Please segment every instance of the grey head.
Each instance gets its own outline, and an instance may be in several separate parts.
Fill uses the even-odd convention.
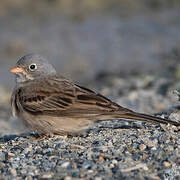
[[[52,65],[43,57],[37,54],[27,54],[19,59],[16,64],[10,71],[12,73],[16,75],[16,82],[20,83],[22,82],[29,81],[45,76],[51,75],[55,75],[56,73],[56,71]]]

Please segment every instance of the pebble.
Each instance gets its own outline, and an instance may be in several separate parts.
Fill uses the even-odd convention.
[[[152,140],[154,141],[150,141],[149,140],[148,145],[150,148],[155,148],[157,146],[158,142],[158,140],[156,139]]]
[[[118,162],[118,161],[114,159],[113,161],[112,159],[112,164],[117,164]]]
[[[67,176],[63,179],[66,180],[72,180],[72,177],[68,176]]]
[[[179,120],[180,118],[180,110],[176,110],[170,114],[169,118],[174,121]]]
[[[145,150],[147,146],[144,144],[140,144],[139,148],[142,152],[143,151]]]
[[[17,173],[15,169],[11,168],[8,170],[11,172],[12,176],[16,177],[17,175]]]
[[[171,165],[171,163],[167,161],[163,162],[163,165],[166,167],[170,167]]]
[[[65,162],[60,166],[63,168],[67,168],[70,164],[70,162]]]
[[[95,180],[102,180],[102,178],[100,177],[95,177]]]
[[[52,178],[52,173],[44,173],[46,174],[42,175],[42,178],[47,179]]]
[[[99,156],[99,161],[103,162],[104,161],[104,157],[103,156]]]
[[[6,152],[0,152],[0,161],[6,161],[8,157],[8,153]]]

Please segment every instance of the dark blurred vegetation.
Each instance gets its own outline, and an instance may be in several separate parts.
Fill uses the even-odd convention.
[[[13,79],[8,72],[9,67],[16,62],[18,58],[27,53],[32,52],[38,53],[49,58],[59,71],[74,78],[75,80],[86,81],[95,75],[98,75],[114,73],[120,76],[124,73],[130,74],[145,73],[149,72],[154,75],[159,74],[166,76],[170,76],[177,80],[180,80],[180,42],[179,34],[180,20],[180,0],[36,0],[1,0],[0,5],[0,85],[4,84],[12,86]]]
[[[103,13],[110,13],[124,15],[133,15],[134,13],[151,11],[157,11],[168,8],[173,8],[180,9],[180,1],[178,0],[40,0],[36,1],[32,0],[1,0],[0,9],[0,16],[5,15],[10,13],[10,12],[14,13],[33,14],[31,15],[37,14],[41,14],[48,15],[52,13],[57,13],[80,17],[96,13],[94,12]]]

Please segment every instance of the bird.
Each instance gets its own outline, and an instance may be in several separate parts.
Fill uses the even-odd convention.
[[[14,67],[9,70],[11,73],[15,74],[15,78],[16,84],[11,97],[11,106],[13,115],[19,117],[25,125],[27,127],[38,134],[55,135],[53,134],[62,135],[70,135],[79,134],[85,131],[94,123],[102,121],[120,119],[128,119],[160,124],[171,124],[175,126],[180,126],[180,123],[166,119],[136,112],[127,108],[121,106],[101,94],[79,85],[68,79],[58,74],[53,66],[43,57],[37,54],[27,54],[19,59]]]

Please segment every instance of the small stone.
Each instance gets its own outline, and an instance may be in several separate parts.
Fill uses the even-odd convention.
[[[171,165],[171,163],[167,161],[163,162],[163,165],[166,167],[170,167]]]
[[[142,157],[144,160],[148,158],[148,155],[145,153],[143,153]]]
[[[36,170],[35,168],[34,173],[36,176],[39,172],[39,170],[37,169]]]
[[[32,175],[31,177],[30,175],[26,177],[25,180],[33,180]]]
[[[114,168],[116,166],[114,164],[110,164],[110,168]]]
[[[152,148],[157,146],[158,142],[158,140],[156,139],[152,140],[154,141],[149,141],[148,144],[148,146]]]
[[[156,147],[152,147],[152,148],[150,149],[154,151],[158,149]]]
[[[92,151],[88,151],[87,155],[87,159],[90,160],[92,159],[93,152]]]
[[[112,164],[117,164],[118,162],[118,161],[114,159],[113,161],[112,159]]]
[[[112,147],[113,145],[112,141],[109,141],[108,144],[108,146]]]
[[[7,160],[8,156],[8,153],[4,152],[0,152],[0,161],[3,161]]]
[[[142,151],[146,149],[146,145],[145,144],[141,144],[139,147],[140,150]]]
[[[167,139],[165,143],[169,144],[170,142],[170,138],[168,136]]]
[[[27,170],[26,169],[22,169],[21,172],[23,174],[27,174]]]
[[[42,174],[42,178],[46,179],[51,178],[52,178],[52,174],[51,173],[47,173],[43,175]]]
[[[175,161],[176,164],[179,165],[180,165],[180,158],[177,158]]]
[[[99,161],[104,162],[104,157],[103,156],[99,156]]]
[[[93,173],[93,170],[88,170],[88,173]]]
[[[23,153],[25,154],[32,150],[32,148],[28,148],[30,147],[26,148],[23,150]]]
[[[174,151],[174,147],[173,146],[169,146],[168,149],[168,151]]]
[[[15,169],[11,168],[9,169],[11,173],[14,177],[17,176],[17,173]]]
[[[96,177],[95,180],[102,180],[102,178],[100,177]]]
[[[180,111],[179,110],[175,110],[174,112],[170,114],[169,118],[171,119],[169,120],[175,121],[180,119]]]
[[[71,164],[69,162],[65,162],[61,165],[62,168],[66,168]]]
[[[66,180],[71,180],[73,179],[69,176],[67,176],[63,179]]]
[[[9,159],[15,156],[15,154],[10,152],[8,152],[7,157]]]

